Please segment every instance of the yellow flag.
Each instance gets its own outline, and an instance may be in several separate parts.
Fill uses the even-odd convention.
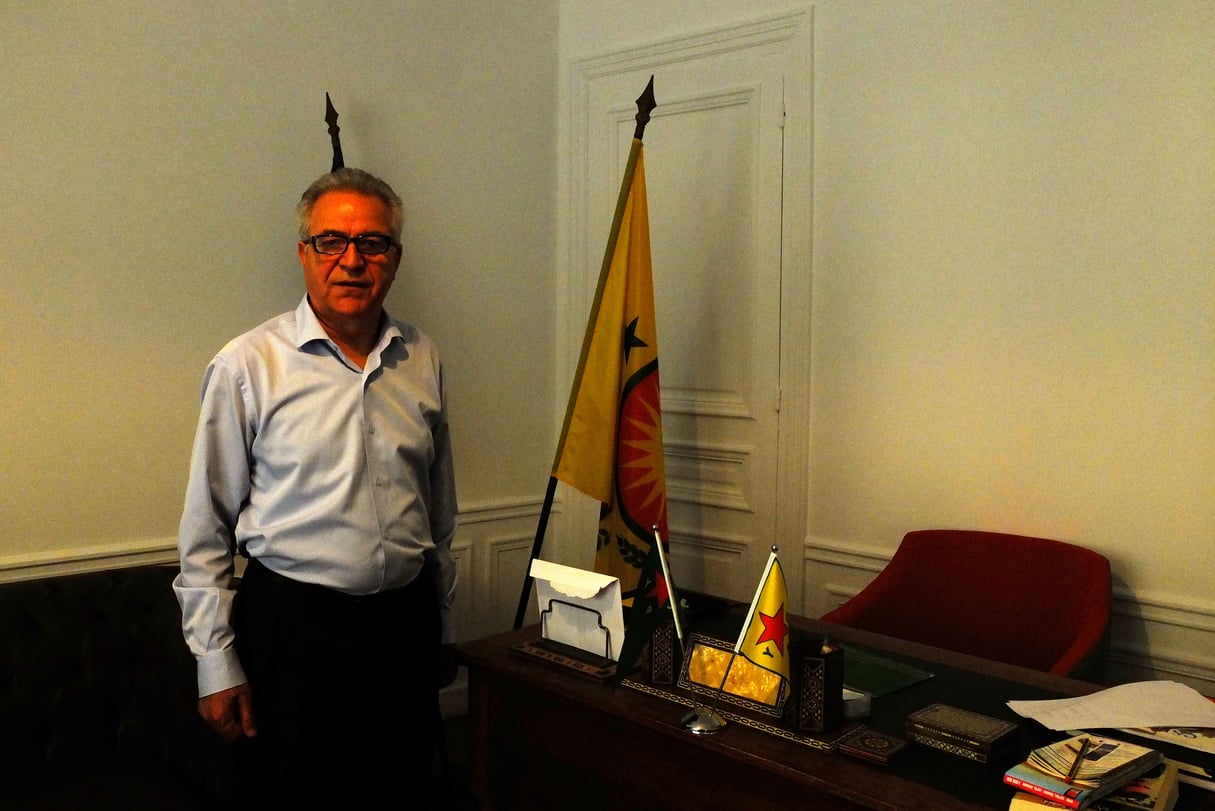
[[[552,473],[554,477],[601,502],[601,518],[597,541],[595,570],[618,577],[626,603],[631,599],[657,526],[662,536],[668,538],[658,364],[658,351],[642,141],[634,139],[621,190],[621,200],[610,236]]]
[[[771,554],[735,647],[735,652],[756,665],[781,676],[787,684],[790,678],[789,631],[786,611],[787,601],[787,591],[784,576],[775,551]]]

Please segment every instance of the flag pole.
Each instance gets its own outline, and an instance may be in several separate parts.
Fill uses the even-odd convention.
[[[524,580],[514,620],[514,629],[522,628],[533,584],[533,579],[530,573],[531,569],[531,562],[539,558],[556,490],[557,480],[555,476],[550,476],[547,486],[544,500],[539,518],[527,569]]]
[[[678,603],[678,596],[673,586],[673,581],[671,577],[658,526],[653,524],[653,532],[663,576],[667,583],[668,594],[671,604],[673,622],[682,655],[686,653],[684,634]]]
[[[657,106],[653,92],[653,75],[636,103],[638,111],[635,117],[636,125],[600,272],[595,295],[583,342],[577,370],[571,390],[553,465],[554,473],[561,459],[569,429],[571,415],[585,367],[594,327],[609,273],[626,207],[645,128],[650,119],[650,113]],[[531,562],[540,556],[558,481],[555,475],[550,475],[514,620],[514,629],[522,628],[534,580],[530,574]]]
[[[715,711],[716,703],[716,696],[712,707],[705,708],[697,697],[697,693],[692,692],[693,708],[682,716],[681,722],[687,729],[695,734],[710,734],[719,730],[725,726],[725,720]],[[653,524],[653,532],[663,576],[666,580],[674,625],[682,657],[686,657],[687,653],[678,596],[671,577],[658,526]],[[724,676],[718,691],[718,696],[725,682]]]
[[[754,596],[744,620],[740,633],[734,647],[734,653],[737,654],[741,649],[747,633],[750,622],[753,618],[762,593],[773,565],[777,558],[778,547],[774,544],[770,549],[770,554],[760,579]]]

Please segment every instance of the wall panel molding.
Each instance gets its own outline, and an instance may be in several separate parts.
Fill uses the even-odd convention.
[[[457,531],[451,547],[459,584],[453,612],[458,641],[465,641],[511,628],[543,503],[540,498],[493,500],[470,505],[460,512]],[[0,557],[0,583],[152,564],[176,564],[178,560],[176,536],[92,546],[67,552],[44,552]],[[457,682],[441,691],[440,700],[444,716],[459,715],[467,710],[467,674],[462,670]],[[560,504],[553,505],[553,515],[560,513]]]
[[[177,538],[173,536],[124,541],[63,550],[24,553],[0,557],[0,583],[161,563],[174,563],[178,561]],[[531,520],[533,534],[542,504],[542,499],[516,499],[482,502],[460,511],[456,538],[452,550],[468,547],[472,544],[460,544],[463,529],[475,535],[473,527],[523,519]]]
[[[512,628],[520,596],[529,565],[540,514],[543,508],[543,499],[516,499],[483,502],[461,512],[456,538],[470,547],[472,558],[468,576],[457,589],[456,612],[458,637],[461,641],[482,637]],[[553,519],[561,514],[562,506],[558,500],[551,509]],[[526,621],[534,621],[534,594],[530,611]],[[552,537],[546,537],[541,553],[552,544]],[[550,521],[547,535],[552,536],[554,523]]]
[[[675,442],[664,442],[667,497],[669,501],[706,505],[750,513],[753,508],[750,501],[751,463],[753,447],[703,443],[696,444]]]
[[[0,583],[43,578],[55,576],[162,563],[176,563],[178,559],[176,537],[105,544],[73,549],[12,555],[0,557]]]
[[[695,535],[681,531],[679,527],[671,526],[669,540],[670,548],[669,563],[673,577],[679,588],[710,593],[727,598],[750,599],[761,571],[751,571],[746,565],[748,554],[754,543],[751,539],[741,536],[697,531]]]
[[[529,517],[538,518],[543,503],[542,499],[497,499],[490,501],[486,501],[460,509],[459,518],[460,526]],[[554,506],[554,513],[558,508]]]

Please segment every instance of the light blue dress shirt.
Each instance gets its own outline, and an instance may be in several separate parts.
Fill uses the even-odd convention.
[[[179,533],[181,572],[173,584],[182,609],[184,637],[197,662],[200,697],[247,681],[235,652],[231,620],[236,549],[241,549],[281,575],[359,596],[408,585],[423,567],[437,581],[444,643],[455,642],[451,613],[456,577],[450,547],[456,524],[457,507],[442,369],[435,344],[416,328],[388,319],[363,369],[346,359],[318,322],[305,296],[296,311],[283,314],[228,343],[207,367],[202,386],[202,402]]]

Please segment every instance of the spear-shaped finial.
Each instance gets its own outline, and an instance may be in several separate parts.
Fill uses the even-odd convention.
[[[337,123],[338,114],[331,102],[329,95],[326,91],[326,114],[325,118],[333,149],[333,159],[331,171],[336,171],[344,167],[344,161],[339,136],[340,128]]]
[[[653,76],[652,74],[646,87],[636,101],[638,112],[635,118],[637,124],[634,134],[635,139],[642,140],[645,128],[650,119],[650,112],[657,106],[653,91]]]

